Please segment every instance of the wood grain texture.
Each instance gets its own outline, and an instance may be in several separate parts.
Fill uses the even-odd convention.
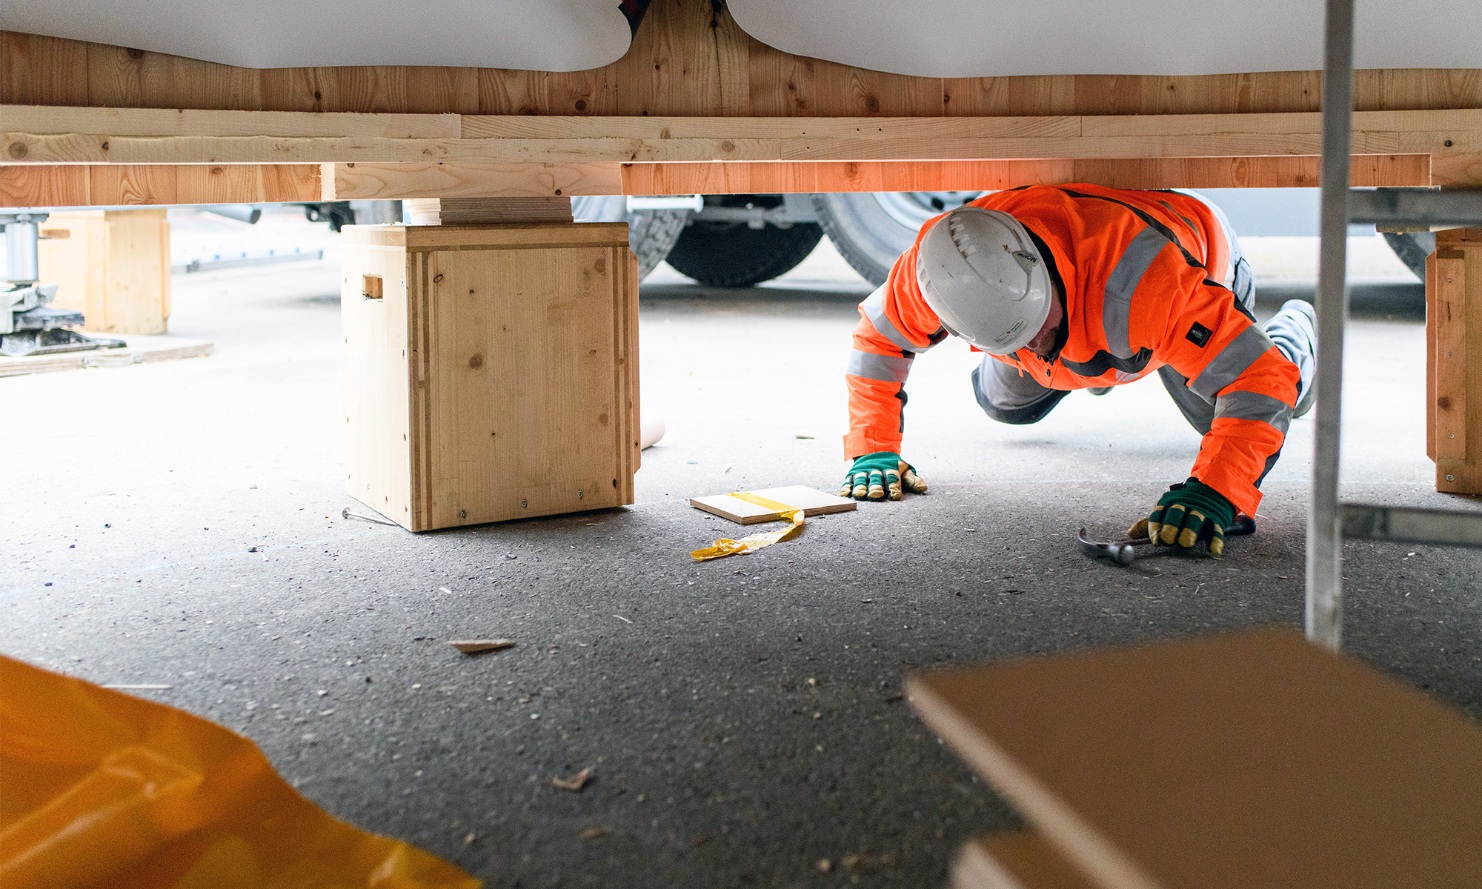
[[[882,191],[985,190],[1040,184],[1093,182],[1116,188],[1167,188],[1316,187],[1319,181],[1319,157],[1295,157],[984,161],[960,161],[623,164],[621,193],[636,195],[795,193]],[[1430,185],[1430,157],[1425,155],[1371,156],[1354,157],[1351,168],[1352,184],[1357,187]]]
[[[60,284],[53,306],[84,312],[87,329],[103,333],[155,335],[167,333],[171,292],[169,226],[164,209],[141,209],[52,214],[41,226],[42,240],[37,244],[42,279]]]
[[[319,165],[188,165],[76,165],[30,166],[0,165],[0,206],[67,207],[136,205],[140,206],[262,202],[312,202],[322,200]]]
[[[1482,313],[1482,229],[1455,229],[1437,232],[1437,250],[1428,260],[1426,284],[1427,310],[1427,450],[1436,464],[1436,490],[1464,494],[1482,494],[1482,394]]]
[[[631,504],[638,449],[636,270],[623,224],[347,227],[342,308],[346,313],[349,493],[414,531]],[[367,300],[361,293],[364,274],[383,275],[383,298]]]
[[[52,119],[45,109],[3,107],[6,129],[0,137],[0,154],[13,164],[344,163],[645,163],[710,161],[867,161],[1273,157],[1314,156],[1321,149],[1319,114],[1167,115],[1134,119],[1080,116],[911,118],[625,118],[417,115],[399,124],[395,115],[333,115],[238,112],[180,112],[121,109],[70,110]],[[1482,156],[1482,111],[1357,112],[1353,121],[1353,151],[1359,155],[1413,155]],[[264,126],[285,135],[260,134]]]
[[[780,52],[747,36],[724,10],[702,0],[654,0],[626,56],[611,65],[590,71],[551,73],[482,69],[383,67],[243,69],[146,52],[12,32],[0,33],[0,103],[254,110],[524,114],[812,116],[1233,113],[1319,110],[1320,76],[1312,71],[1176,77],[1076,76],[943,79],[885,74]],[[1482,71],[1408,69],[1356,72],[1355,108],[1482,108]]]
[[[323,200],[351,200],[374,199],[556,196],[623,194],[623,184],[619,164],[529,164],[468,161],[459,163],[357,164],[326,164],[322,172]]]
[[[1099,885],[1113,889],[1147,889],[1214,885],[1243,887],[1342,886],[1351,889],[1431,885],[1482,885],[1482,729],[1461,715],[1362,665],[1310,645],[1294,630],[1265,630],[919,675],[907,680],[908,695],[917,712],[953,749],[1015,802],[1044,838]]]

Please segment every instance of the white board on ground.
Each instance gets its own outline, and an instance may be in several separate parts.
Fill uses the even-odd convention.
[[[805,517],[856,510],[855,500],[824,493],[805,486],[788,486],[745,493],[803,510]],[[728,493],[689,499],[691,506],[744,525],[780,519],[782,515],[778,510],[754,503]]]

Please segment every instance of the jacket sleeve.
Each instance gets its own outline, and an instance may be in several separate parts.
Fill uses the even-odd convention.
[[[853,334],[853,345],[846,374],[848,396],[849,430],[844,439],[844,456],[849,459],[881,450],[899,453],[903,436],[903,413],[907,398],[904,387],[914,356],[942,340],[946,334],[939,319],[926,304],[919,291],[915,273],[916,247],[912,247],[895,262],[886,282],[859,305],[860,320]]]
[[[1157,263],[1181,268],[1164,269],[1169,275],[1147,276],[1166,281],[1177,276],[1187,297],[1175,300],[1170,312],[1168,300],[1162,301],[1166,315],[1159,322],[1149,318],[1145,329],[1161,330],[1162,343],[1150,344],[1156,356],[1187,379],[1190,390],[1215,406],[1213,423],[1204,437],[1191,474],[1226,497],[1240,511],[1254,516],[1262,496],[1257,486],[1279,457],[1296,400],[1300,376],[1298,368],[1278,350],[1264,332],[1240,310],[1230,290],[1204,278],[1204,269],[1186,265],[1173,249],[1162,250]],[[1144,306],[1158,301],[1146,299]]]

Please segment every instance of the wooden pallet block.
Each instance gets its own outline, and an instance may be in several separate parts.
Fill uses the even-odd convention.
[[[1482,229],[1458,229],[1437,232],[1437,250],[1427,259],[1426,279],[1427,325],[1427,452],[1436,465],[1436,489],[1445,493],[1482,494]]]
[[[633,502],[633,475],[639,464],[636,261],[628,248],[626,225],[589,223],[468,226],[347,226],[343,233],[342,314],[346,360],[347,492],[391,519],[414,531],[612,507]]]
[[[803,510],[805,517],[856,510],[857,505],[855,500],[824,493],[805,486],[787,486],[750,492],[753,496]],[[691,506],[744,525],[777,520],[783,517],[777,509],[748,501],[730,493],[691,498],[689,502]]]
[[[921,718],[1020,808],[1047,842],[1098,885],[1119,889],[1169,889],[1193,886],[1389,889],[1400,886],[1482,886],[1482,730],[1465,717],[1358,663],[1309,644],[1294,630],[1267,630],[920,675],[908,680],[908,696]]]
[[[87,329],[107,333],[156,335],[167,333],[171,294],[169,224],[163,208],[54,213],[39,226],[38,258],[41,280],[61,285],[50,307],[83,311]]]

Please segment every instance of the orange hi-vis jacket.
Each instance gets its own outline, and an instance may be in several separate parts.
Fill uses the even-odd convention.
[[[1116,190],[1088,184],[1036,186],[987,194],[971,204],[1010,213],[1027,228],[1047,255],[1051,280],[1065,299],[1065,340],[1058,353],[1045,360],[1027,348],[1009,356],[994,356],[1049,388],[1062,390],[1123,384],[1147,375],[1166,364],[1189,380],[1189,389],[1215,405],[1213,425],[1204,438],[1191,474],[1225,496],[1239,510],[1253,516],[1261,497],[1257,485],[1278,456],[1298,393],[1299,371],[1241,308],[1224,281],[1231,256],[1219,221],[1203,201],[1177,192]],[[904,386],[913,358],[949,335],[920,292],[915,271],[920,235],[894,265],[886,282],[862,303],[848,373],[850,429],[844,440],[846,458],[881,451],[900,452],[903,433]]]

